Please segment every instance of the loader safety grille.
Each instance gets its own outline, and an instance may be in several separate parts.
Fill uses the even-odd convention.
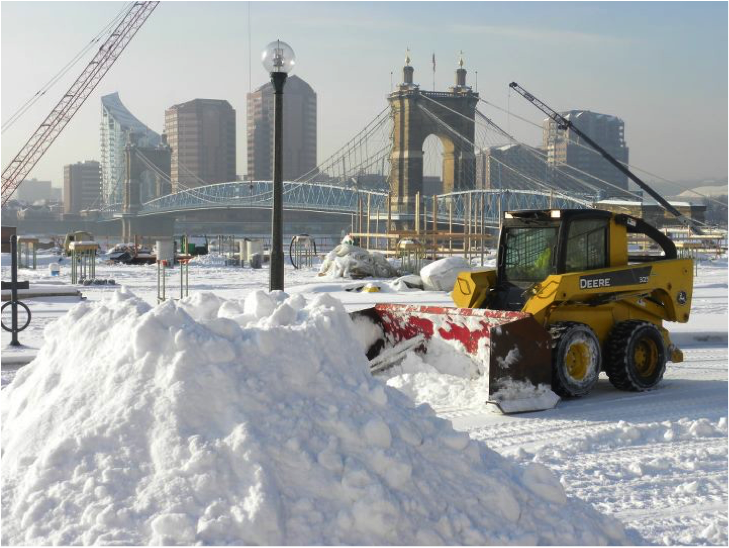
[[[505,243],[506,247],[505,254],[504,272],[506,280],[513,281],[521,281],[540,282],[554,271],[554,254],[556,250],[558,227],[529,227],[527,228],[507,228]]]

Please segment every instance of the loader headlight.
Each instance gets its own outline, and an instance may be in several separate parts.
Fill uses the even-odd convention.
[[[561,216],[561,211],[557,210],[552,210],[550,213],[551,218],[560,218]]]

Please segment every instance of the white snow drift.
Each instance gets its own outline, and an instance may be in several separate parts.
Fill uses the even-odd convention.
[[[2,544],[494,544],[622,544],[630,542],[621,523],[568,496],[555,476],[541,464],[516,465],[435,416],[430,406],[415,406],[406,396],[371,377],[352,324],[339,301],[324,295],[308,303],[302,296],[256,292],[243,301],[227,301],[207,293],[152,308],[129,292],[119,291],[106,301],[80,304],[46,330],[46,342],[36,360],[21,371],[2,395]]]
[[[397,270],[391,266],[383,254],[376,252],[372,252],[352,244],[343,242],[327,254],[319,270],[319,276],[340,277],[358,279],[368,277],[376,277],[385,278],[397,276]]]
[[[434,261],[421,269],[420,274],[425,290],[446,291],[450,292],[453,288],[459,273],[472,270],[470,263],[460,256],[455,256]]]

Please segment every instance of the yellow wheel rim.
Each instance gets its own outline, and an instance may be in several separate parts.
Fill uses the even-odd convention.
[[[641,338],[635,346],[633,357],[636,370],[641,377],[649,377],[655,372],[658,362],[659,353],[657,345],[652,339],[646,338]]]
[[[569,376],[575,380],[580,381],[584,380],[587,375],[588,369],[591,362],[591,355],[589,346],[583,342],[575,342],[570,345],[565,355],[565,361],[566,371]]]

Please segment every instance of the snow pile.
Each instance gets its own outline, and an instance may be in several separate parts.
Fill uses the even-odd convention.
[[[223,255],[212,253],[197,255],[190,259],[190,264],[195,265],[209,267],[215,267],[226,266],[226,257]]]
[[[388,262],[384,255],[376,252],[371,252],[349,243],[342,243],[327,254],[319,272],[320,276],[340,277],[357,279],[367,277],[389,278],[397,275],[397,271]]]
[[[454,287],[458,274],[465,271],[470,271],[473,267],[462,257],[456,256],[435,261],[427,265],[421,269],[420,274],[425,290],[446,291],[450,292]]]
[[[419,275],[408,274],[400,277],[388,283],[392,289],[399,292],[407,292],[423,290],[423,282]]]
[[[3,544],[617,544],[630,542],[621,523],[568,496],[555,476],[541,464],[517,465],[454,429],[426,406],[414,406],[404,395],[371,377],[351,322],[340,302],[325,294],[308,303],[303,297],[257,291],[241,302],[202,293],[180,302],[168,301],[154,308],[123,289],[105,301],[79,304],[46,330],[46,342],[35,361],[18,373],[13,383],[2,392],[2,540]]]

